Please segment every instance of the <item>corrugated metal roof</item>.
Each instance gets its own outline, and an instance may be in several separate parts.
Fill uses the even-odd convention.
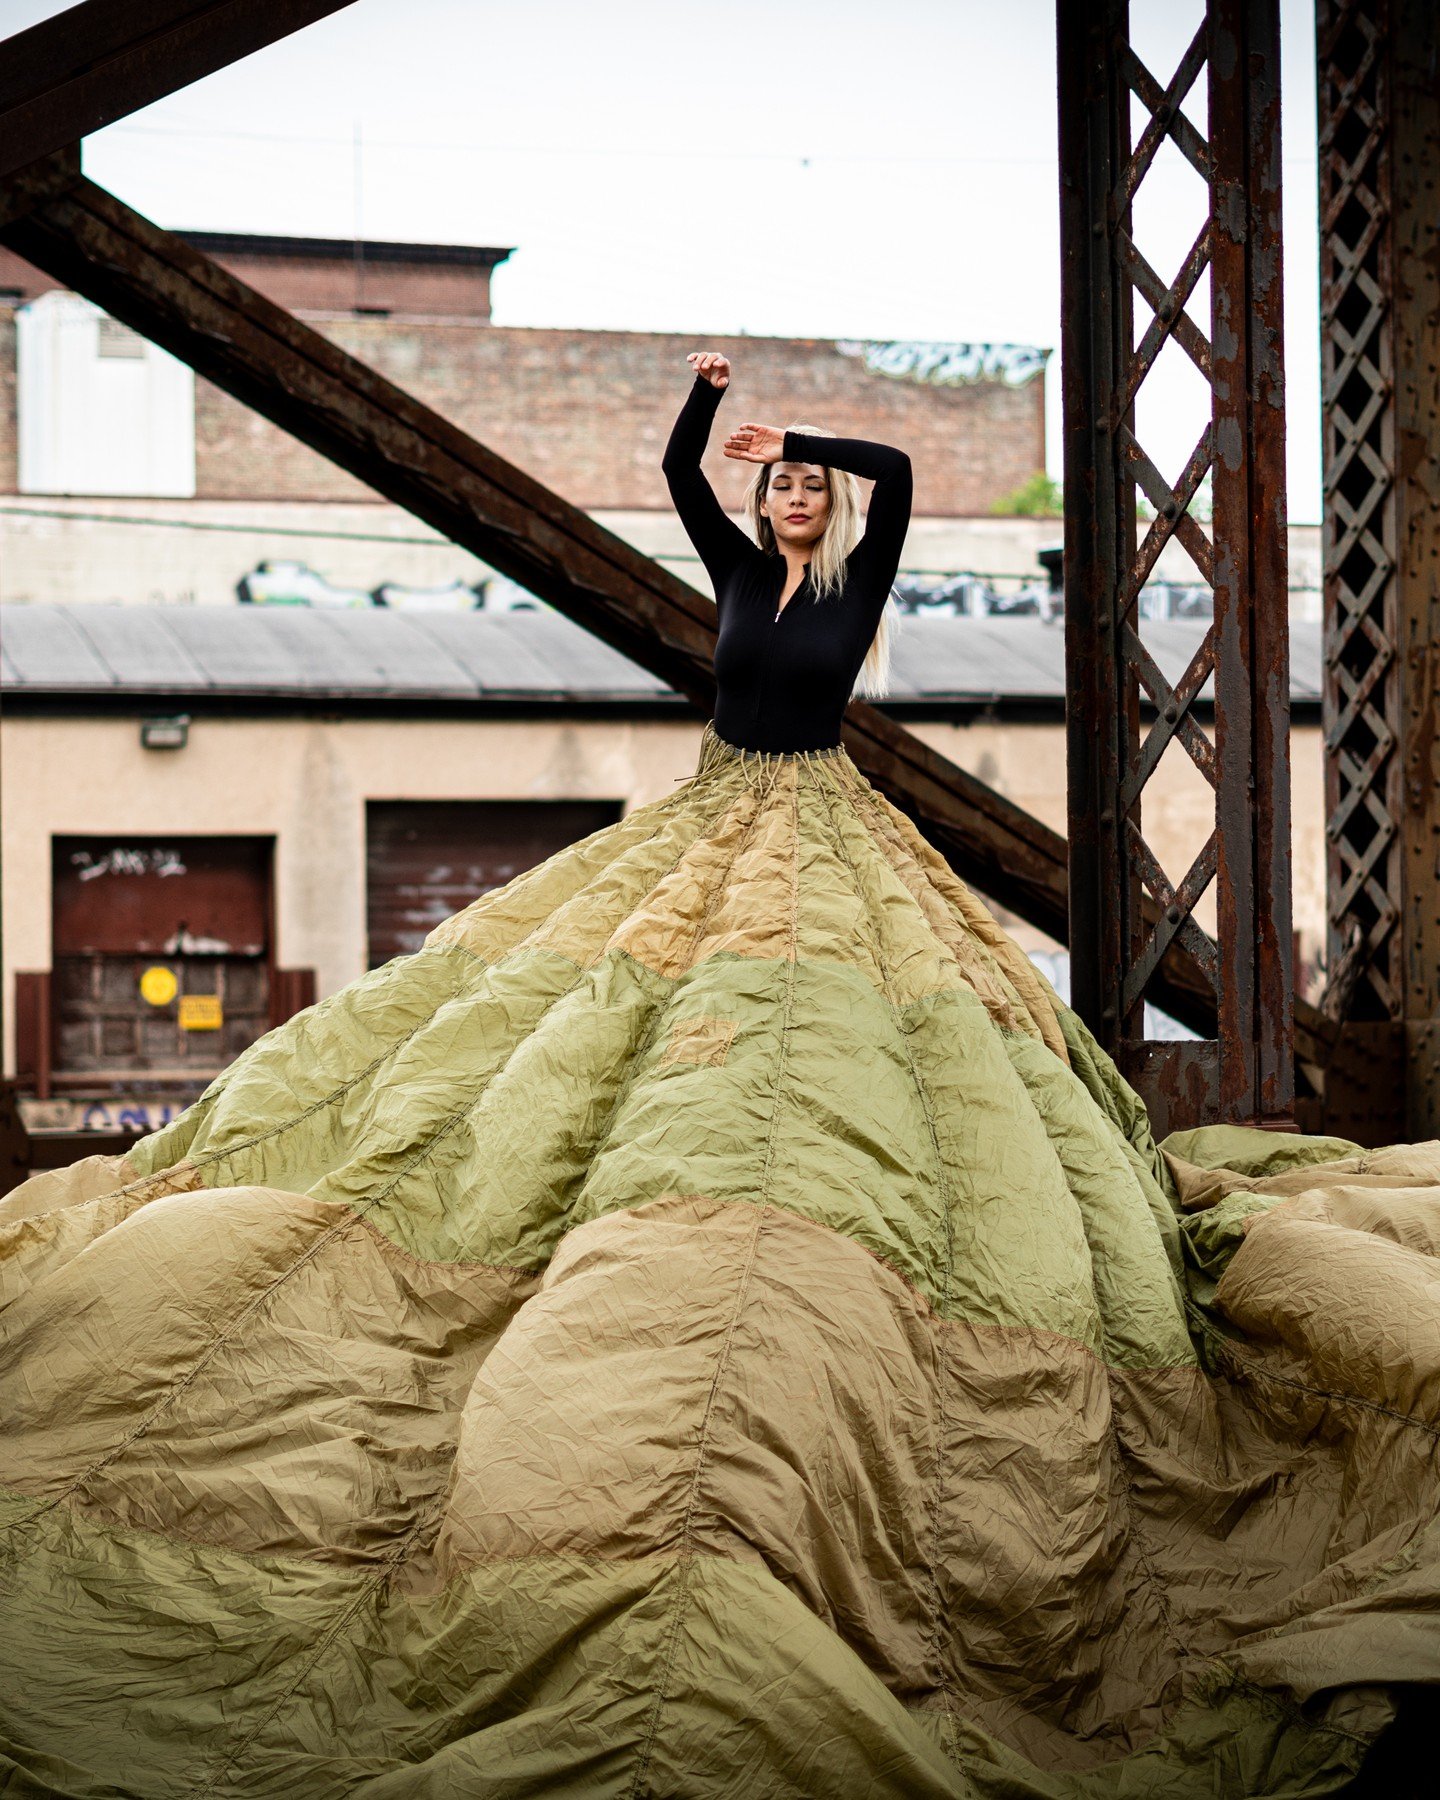
[[[292,698],[298,701],[537,701],[631,704],[664,700],[673,690],[586,631],[550,610],[456,614],[215,607],[191,609],[114,605],[76,606],[0,606],[0,688],[14,696],[133,696],[159,699]],[[927,617],[904,616],[895,637],[891,701],[897,704],[1055,704],[1064,696],[1064,626],[1035,619]],[[1168,680],[1177,680],[1201,644],[1203,621],[1147,621],[1144,639]],[[1292,699],[1298,705],[1319,704],[1321,673],[1320,627],[1302,623],[1292,631]]]

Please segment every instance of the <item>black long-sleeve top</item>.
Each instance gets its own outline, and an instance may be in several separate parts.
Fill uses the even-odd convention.
[[[913,499],[910,457],[893,447],[864,440],[786,432],[781,460],[839,468],[874,480],[863,536],[848,556],[843,587],[821,600],[812,592],[808,572],[776,618],[788,566],[782,553],[764,551],[728,517],[699,466],[723,390],[698,374],[673,427],[662,464],[676,510],[713,583],[718,613],[714,729],[722,739],[743,749],[790,752],[838,746],[843,713],[897,572]]]

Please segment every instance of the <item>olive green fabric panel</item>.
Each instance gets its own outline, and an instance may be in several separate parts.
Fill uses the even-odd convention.
[[[617,953],[583,972],[549,953],[526,953],[487,970],[480,990],[406,1049],[374,1103],[375,1130],[354,1133],[347,1153],[315,1187],[318,1193],[365,1209],[376,1225],[417,1254],[441,1260],[478,1260],[540,1268],[552,1254],[597,1141],[670,984]]]
[[[1341,1138],[1269,1131],[1239,1125],[1214,1125],[1169,1134],[1161,1147],[1168,1154],[1201,1168],[1225,1170],[1235,1175],[1263,1177],[1325,1163],[1337,1162],[1360,1153],[1360,1146]]]
[[[927,1136],[937,1151],[952,1238],[949,1284],[939,1303],[944,1316],[978,1323],[1033,1326],[1060,1333],[1098,1353],[1104,1338],[1099,1306],[1090,1271],[1082,1217],[1052,1149],[1044,1121],[1030,1101],[1010,1056],[1010,1037],[992,1029],[982,1006],[969,994],[951,992],[909,1010],[905,1023],[905,1048],[926,1112]]]
[[[1078,1076],[1030,1039],[1010,1038],[1005,1043],[1030,1103],[1044,1123],[1054,1155],[1083,1225],[1089,1271],[1102,1326],[1101,1354],[1111,1366],[1132,1368],[1188,1364],[1195,1360],[1185,1318],[1183,1289],[1158,1221],[1173,1223],[1173,1215],[1130,1145],[1090,1099]]]
[[[896,868],[929,919],[939,909],[943,923],[936,927],[968,973],[978,963],[999,987],[1010,1007],[1009,1017],[994,1009],[995,1022],[1032,1031],[1064,1061],[1069,1055],[1058,1017],[1059,1003],[1052,987],[1026,954],[1000,928],[991,913],[905,815],[869,785],[857,789],[851,801],[882,855]],[[976,991],[986,998],[978,982]]]
[[[904,1053],[904,1024],[860,972],[833,965],[767,964],[726,956],[703,963],[679,988],[632,1065],[630,1081],[595,1152],[577,1202],[577,1218],[588,1218],[674,1192],[702,1194],[714,1200],[776,1204],[843,1233],[902,1271],[936,1305],[943,1292],[947,1234],[922,1109]],[[733,1020],[738,1024],[722,1063],[692,1064],[666,1059],[675,1030],[696,1016]],[[837,1040],[851,1047],[842,1059],[832,1053]]]

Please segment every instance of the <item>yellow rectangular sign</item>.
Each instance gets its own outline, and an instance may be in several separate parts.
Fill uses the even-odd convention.
[[[218,1030],[223,1025],[223,1011],[220,995],[186,994],[179,999],[178,1022],[181,1030],[192,1031]]]

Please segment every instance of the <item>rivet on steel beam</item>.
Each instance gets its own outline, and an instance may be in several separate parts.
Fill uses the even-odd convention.
[[[1174,924],[1178,924],[1182,916],[1181,908],[1177,905],[1171,905],[1166,910],[1166,918],[1169,923]]]
[[[1168,501],[1160,508],[1161,516],[1168,520],[1172,520],[1176,517],[1178,509],[1174,501]]]
[[[1177,720],[1179,715],[1177,706],[1172,702],[1164,708],[1163,716],[1166,722],[1173,723]]]
[[[1116,1017],[1116,1009],[1112,1004],[1103,1008],[1102,1017],[1107,1023],[1113,1023]]]
[[[1113,826],[1115,819],[1115,814],[1113,809],[1108,809],[1103,810],[1100,816],[1102,825],[1109,827]]]

